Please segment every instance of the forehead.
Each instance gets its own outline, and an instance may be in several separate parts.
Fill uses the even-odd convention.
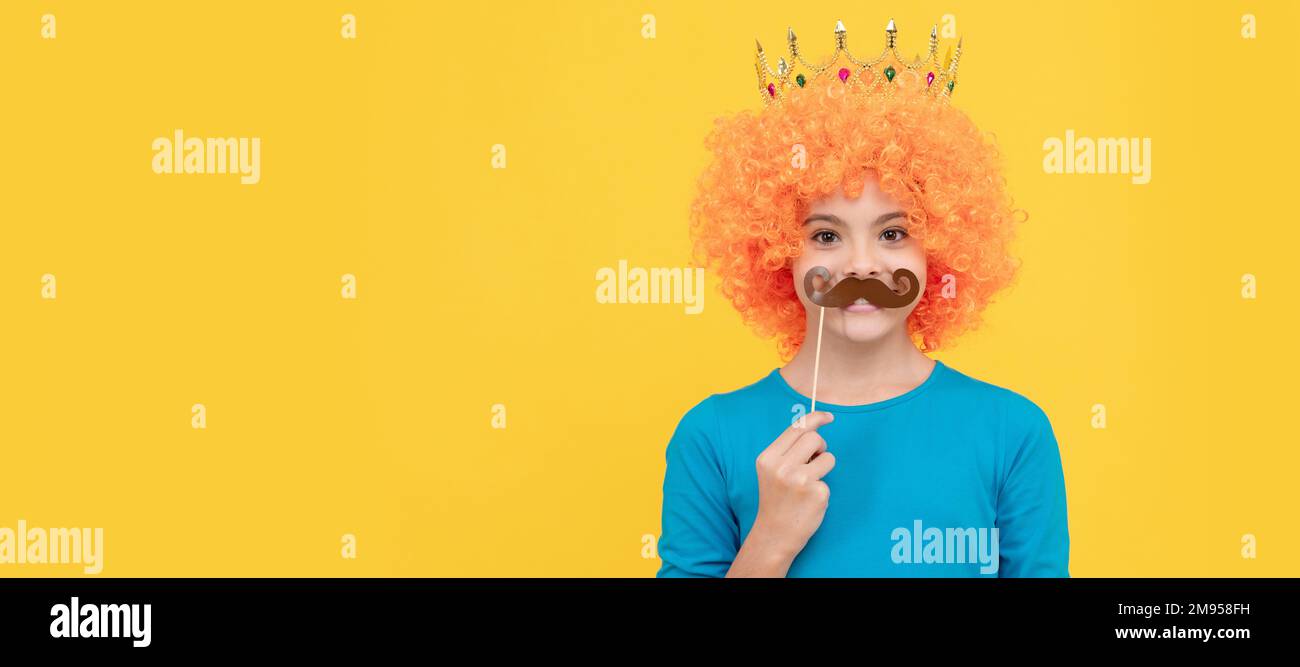
[[[810,203],[809,213],[829,213],[845,218],[875,219],[880,214],[904,209],[903,207],[879,189],[878,181],[868,177],[860,194],[854,198],[850,198],[845,194],[842,186],[832,193]]]

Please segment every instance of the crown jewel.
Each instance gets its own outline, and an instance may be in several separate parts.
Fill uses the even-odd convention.
[[[787,35],[791,61],[779,56],[776,70],[771,69],[762,46],[757,40],[756,69],[760,93],[766,106],[780,104],[792,86],[802,88],[819,76],[833,74],[849,88],[850,93],[864,98],[878,95],[889,96],[900,83],[899,78],[913,78],[917,83],[924,81],[924,92],[938,99],[947,101],[955,90],[957,70],[962,48],[961,39],[957,42],[955,53],[950,46],[941,64],[938,57],[938,38],[937,25],[931,29],[928,55],[907,61],[896,50],[897,29],[892,18],[886,28],[886,43],[881,53],[872,60],[864,61],[854,56],[846,46],[847,32],[842,21],[837,21],[835,28],[836,49],[822,65],[816,65],[806,60],[800,52],[796,36],[792,28],[788,28]],[[845,65],[835,68],[841,54],[848,60]],[[796,66],[806,71],[795,72]]]

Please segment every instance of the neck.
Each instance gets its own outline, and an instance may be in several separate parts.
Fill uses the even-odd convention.
[[[876,341],[856,342],[824,330],[820,353],[820,362],[816,363],[818,327],[817,322],[818,313],[813,313],[804,343],[796,355],[782,370],[782,375],[791,386],[804,395],[813,396],[814,367],[817,366],[817,401],[835,404],[856,405],[880,401],[905,393],[925,381],[933,370],[935,362],[916,348],[903,329],[899,329]]]

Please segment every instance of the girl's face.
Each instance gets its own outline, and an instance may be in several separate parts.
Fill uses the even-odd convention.
[[[893,271],[904,267],[916,275],[923,290],[927,280],[925,255],[922,243],[908,233],[909,224],[904,209],[880,190],[877,181],[869,177],[858,199],[847,199],[841,190],[813,203],[803,226],[803,253],[794,263],[793,274],[796,290],[809,316],[809,334],[806,340],[813,342],[821,307],[810,300],[804,290],[804,276],[812,267],[823,266],[830,270],[832,286],[845,277],[878,279],[897,291],[901,286],[893,282]],[[826,308],[824,325],[826,335],[837,335],[853,342],[875,342],[894,335],[906,335],[906,320],[923,295],[923,291],[907,306],[896,308],[857,305],[839,308]],[[816,285],[824,290],[828,287],[816,280]]]

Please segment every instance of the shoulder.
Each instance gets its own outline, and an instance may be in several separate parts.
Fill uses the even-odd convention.
[[[980,405],[982,410],[998,417],[1012,429],[1021,430],[1050,428],[1050,420],[1045,410],[1027,396],[1012,389],[973,377],[946,365],[946,379],[949,390],[952,394]]]
[[[1022,393],[954,371],[952,375],[964,391],[980,396],[997,433],[995,461],[999,489],[1011,478],[1046,480],[1059,478],[1062,474],[1060,450],[1052,425],[1046,411],[1035,402]]]
[[[779,380],[776,376],[778,369],[774,369],[761,377],[749,380],[740,386],[713,393],[698,402],[686,412],[682,420],[697,424],[706,422],[713,425],[748,414],[753,414],[755,407],[781,395]]]
[[[730,425],[737,419],[745,419],[747,415],[754,415],[755,407],[779,393],[779,387],[774,385],[776,369],[742,386],[713,393],[695,402],[681,417],[676,428],[675,439],[689,438],[694,441],[717,445],[724,424]]]
[[[683,414],[679,421],[677,428],[678,432],[686,431],[695,432],[711,432],[717,421],[717,413],[716,406],[719,394],[715,393],[699,400]]]
[[[1059,450],[1052,424],[1046,411],[1023,393],[1000,385],[973,377],[949,367],[946,378],[950,387],[950,393],[974,422],[986,429],[995,448],[994,459],[996,467],[1005,475],[1024,466],[1026,461],[1045,461],[1059,457]]]
[[[951,375],[961,391],[980,397],[991,426],[997,434],[994,459],[996,485],[1001,499],[1008,483],[1033,485],[1061,479],[1063,475],[1059,445],[1047,413],[1039,405],[1022,393],[954,371]]]

